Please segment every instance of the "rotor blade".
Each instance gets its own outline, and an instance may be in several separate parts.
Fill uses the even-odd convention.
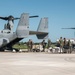
[[[31,18],[40,17],[37,15],[33,16],[29,16],[29,18]],[[14,18],[14,20],[21,19],[19,18]]]
[[[40,17],[37,15],[33,16],[29,16],[29,18],[31,18]]]
[[[75,29],[75,28],[61,28],[64,29]]]
[[[19,18],[14,18],[14,20],[21,19]]]
[[[8,17],[0,17],[0,19],[7,20],[10,18]],[[31,18],[40,17],[37,15],[33,16],[29,16],[29,18]],[[13,20],[16,20],[21,18],[13,18]]]
[[[7,20],[8,20],[8,17],[1,17],[0,15],[0,19]]]

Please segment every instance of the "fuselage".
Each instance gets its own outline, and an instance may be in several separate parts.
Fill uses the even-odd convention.
[[[6,29],[8,30],[4,30],[0,31],[0,47],[7,45],[9,43],[17,38],[16,32],[13,32],[13,34],[10,30]]]

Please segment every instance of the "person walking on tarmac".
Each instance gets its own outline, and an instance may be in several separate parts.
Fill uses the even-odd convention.
[[[64,52],[63,51],[63,40],[61,36],[59,40],[60,48],[60,53]]]

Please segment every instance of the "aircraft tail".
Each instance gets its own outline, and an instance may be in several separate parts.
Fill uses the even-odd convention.
[[[28,13],[25,13],[21,14],[21,15],[18,25],[16,32],[18,38],[24,38],[29,36],[29,14]]]
[[[40,34],[38,34],[36,35],[38,39],[44,39],[48,38],[48,18],[46,16],[45,18],[41,18],[37,31],[38,32],[42,33]]]

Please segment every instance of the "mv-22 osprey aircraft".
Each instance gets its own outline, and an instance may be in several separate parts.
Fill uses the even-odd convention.
[[[0,31],[0,51],[5,51],[3,50],[8,49],[12,51],[13,50],[12,46],[24,38],[28,37],[30,35],[34,35],[35,33],[38,39],[43,39],[47,37],[48,35],[48,18],[47,17],[43,18],[41,18],[37,31],[30,31],[29,28],[29,18],[37,17],[39,16],[29,16],[29,13],[25,13],[21,14],[21,17],[19,18],[15,18],[12,16],[4,17],[0,17],[0,19],[7,20],[8,21],[7,24],[4,25],[4,29]],[[13,30],[14,20],[18,20],[16,19],[20,19],[16,30],[14,33]]]

